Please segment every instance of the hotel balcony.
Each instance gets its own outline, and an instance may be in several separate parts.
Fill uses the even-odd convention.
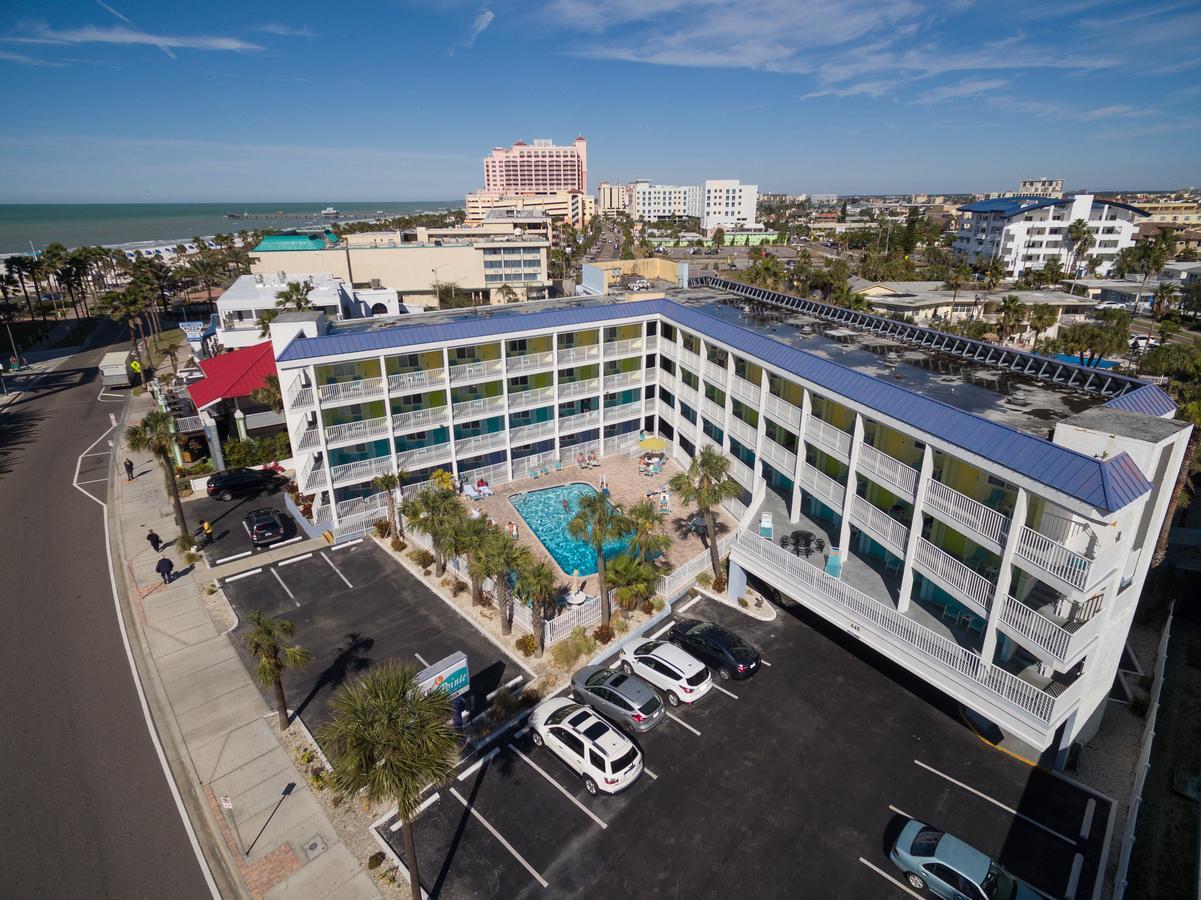
[[[728,371],[725,367],[715,362],[706,359],[703,364],[701,375],[715,385],[724,388],[726,384]]]
[[[390,456],[380,457],[356,461],[332,467],[330,471],[334,486],[339,486],[352,483],[370,480],[378,476],[393,472],[393,462]]]
[[[796,454],[786,449],[769,438],[765,437],[760,448],[761,457],[787,477],[792,478],[796,469],[797,459]]]
[[[523,446],[547,438],[553,437],[556,432],[556,422],[553,419],[513,428],[509,433],[512,446]]]
[[[509,355],[506,362],[507,372],[511,375],[552,367],[554,363],[554,354],[550,351],[529,353],[522,355]]]
[[[772,394],[768,394],[764,401],[763,411],[769,416],[778,422],[796,431],[800,430],[801,417],[802,413],[800,408]]]
[[[726,408],[716,402],[706,397],[702,399],[701,411],[713,421],[717,424],[724,425],[726,414]]]
[[[450,383],[459,384],[498,377],[504,373],[504,363],[501,359],[486,360],[451,366],[449,370]]]
[[[819,498],[824,505],[837,512],[841,512],[844,504],[846,487],[807,462],[802,466],[799,482],[802,488]],[[774,443],[770,441],[765,440],[764,447]]]
[[[559,348],[557,362],[559,366],[576,365],[590,361],[598,361],[601,357],[601,349],[599,343],[571,348]]]
[[[856,471],[911,501],[914,499],[919,475],[918,470],[904,464],[866,444],[861,444]]]
[[[640,385],[644,379],[644,370],[640,369],[632,371],[627,371],[611,373],[606,373],[604,377],[604,384],[606,391],[616,390],[624,387]]]
[[[679,362],[688,368],[694,373],[700,375],[702,359],[697,353],[685,348],[682,345],[677,348],[677,353],[676,357]]]
[[[676,391],[677,397],[680,401],[686,403],[694,409],[699,408],[700,395],[695,389],[689,386],[681,379],[678,383]]]
[[[601,387],[600,378],[591,378],[578,381],[559,384],[558,391],[558,399],[563,401],[582,396],[589,396],[599,394]]]
[[[494,432],[455,439],[455,450],[456,456],[461,457],[469,455],[478,455],[498,449],[502,449],[507,446],[508,432],[504,430]]]
[[[446,370],[442,368],[394,374],[388,377],[388,387],[390,393],[409,393],[445,385],[447,378]]]
[[[288,386],[285,392],[286,399],[286,408],[291,410],[306,408],[314,404],[314,393],[311,387],[305,387],[301,375],[297,374]]]
[[[642,400],[605,408],[603,412],[603,420],[607,424],[632,417],[641,417],[642,413]]]
[[[642,338],[608,342],[603,345],[605,359],[612,359],[634,355],[641,355],[646,347]]]
[[[754,449],[755,444],[757,437],[757,429],[741,420],[736,416],[730,416],[726,425],[728,433],[749,448]]]
[[[729,473],[731,477],[747,490],[751,490],[753,486],[753,469],[736,457],[730,455],[729,459],[730,463]]]
[[[444,462],[450,460],[452,456],[451,443],[447,442],[402,451],[397,454],[397,463],[399,468],[406,469],[410,471],[426,467],[437,462]]]
[[[731,381],[730,386],[730,393],[735,397],[746,403],[756,406],[760,403],[761,395],[759,386],[755,385],[736,375]]]
[[[318,429],[315,425],[309,424],[294,438],[292,442],[295,449],[300,451],[316,449],[320,447],[320,433]]]
[[[932,479],[928,484],[924,509],[957,526],[964,526],[973,540],[980,539],[980,543],[999,553],[1003,547],[1010,525],[1011,519],[992,508],[984,505],[938,481]]]
[[[601,421],[601,414],[599,410],[595,410],[564,417],[558,419],[559,434],[578,431],[587,428],[593,428],[599,426]]]
[[[328,476],[323,463],[318,461],[318,455],[313,455],[308,457],[301,470],[297,482],[303,492],[310,493],[326,487],[328,483]]]
[[[1048,579],[1053,586],[1068,594],[1086,590],[1105,573],[1103,566],[1095,565],[1091,543],[1081,552],[1074,551],[1060,542],[1044,535],[1030,527],[1022,526],[1018,538],[1016,555],[1022,567],[1032,566],[1035,574],[1041,579]],[[1089,529],[1082,527],[1068,539],[1076,544],[1081,535],[1092,535]]]
[[[318,385],[318,395],[323,406],[329,406],[345,403],[355,403],[381,399],[385,396],[384,378],[380,377],[360,379]]]
[[[645,339],[645,351],[648,353],[655,352],[659,346],[659,337],[656,335],[648,335]]]
[[[1101,630],[1105,617],[1097,614],[1100,609],[1071,604],[1066,616],[1058,614],[1055,601],[1048,602],[1048,594],[1037,588],[1022,601],[1011,594],[1004,598],[999,620],[999,628],[1038,657],[1062,669],[1074,665],[1089,649]]]
[[[555,399],[555,391],[553,386],[538,388],[509,394],[508,401],[510,411],[515,411],[552,404]]]
[[[948,593],[982,616],[987,616],[996,587],[994,583],[973,569],[924,538],[919,538],[913,562],[915,568]]]
[[[812,440],[827,452],[844,462],[849,461],[852,435],[815,416],[810,416],[805,437]]]
[[[505,399],[503,395],[488,397],[483,397],[454,404],[452,408],[453,414],[456,421],[465,421],[502,413],[505,408]]]
[[[643,401],[643,414],[648,415],[655,414],[658,409],[658,402],[656,398],[648,398]]]
[[[357,443],[389,435],[388,422],[386,417],[375,418],[330,425],[325,428],[325,438],[327,446]]]
[[[449,415],[449,406],[440,406],[400,413],[393,413],[393,430],[396,435],[406,431],[432,428],[447,424]]]
[[[668,340],[661,340],[658,345],[658,353],[669,360],[678,361],[679,357],[679,348],[675,341]]]
[[[905,556],[910,529],[862,496],[856,495],[851,498],[850,521],[859,529],[900,558]]]

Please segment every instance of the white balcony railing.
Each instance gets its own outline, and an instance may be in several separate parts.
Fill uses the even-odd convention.
[[[1075,589],[1084,590],[1090,583],[1090,577],[1093,567],[1093,561],[1028,527],[1022,526],[1016,550],[1017,555],[1043,572],[1051,575]]]
[[[510,429],[510,441],[513,447],[529,444],[554,435],[556,430],[556,424],[554,419]]]
[[[768,394],[764,401],[764,412],[779,423],[788,426],[794,431],[799,429],[801,420],[801,409],[774,395]]]
[[[560,400],[566,400],[581,396],[597,395],[600,391],[600,378],[594,378],[559,385],[558,396]]]
[[[986,614],[991,606],[992,598],[995,589],[994,584],[960,561],[951,556],[922,537],[918,542],[914,562],[921,567],[926,575],[932,577],[943,587],[958,598],[976,604]]]
[[[555,398],[555,392],[553,387],[548,387],[533,389],[509,394],[509,411],[521,410],[553,403]]]
[[[863,444],[859,449],[859,463],[856,470],[866,475],[878,483],[897,490],[911,499],[917,494],[918,469],[909,466],[868,444]]]
[[[751,490],[753,483],[753,472],[751,468],[736,457],[730,456],[730,467],[729,472],[731,477],[738,481],[745,489]]]
[[[815,416],[811,416],[808,423],[807,437],[811,438],[826,450],[840,457],[845,461],[849,456],[852,439],[850,434],[823,420],[819,419]]]
[[[604,375],[604,386],[606,391],[618,389],[629,386],[639,385],[643,382],[644,376],[643,370],[639,370],[613,373]]]
[[[735,375],[731,381],[730,386],[730,393],[745,403],[751,404],[757,406],[760,401],[760,387],[749,382],[739,376]]]
[[[659,339],[657,335],[648,335],[645,341],[645,349],[647,353],[650,353],[656,351],[659,345]]]
[[[609,358],[637,354],[641,354],[644,350],[644,343],[641,338],[631,339],[605,343],[604,346],[604,357]]]
[[[571,348],[562,348],[558,350],[558,366],[577,365],[584,362],[599,360],[601,355],[600,345],[594,344]]]
[[[702,375],[714,385],[724,389],[727,379],[728,370],[722,366],[706,359],[703,364],[702,369]]]
[[[320,446],[320,433],[318,428],[314,426],[309,426],[304,429],[294,443],[296,450],[308,450],[316,448]]]
[[[286,406],[289,410],[308,407],[314,403],[314,395],[311,387],[305,387],[301,376],[297,374],[289,385],[286,394]]]
[[[677,357],[680,363],[686,366],[695,373],[701,372],[701,357],[696,353],[681,346],[678,348]]]
[[[676,395],[679,400],[690,405],[694,410],[699,407],[700,396],[696,390],[686,384],[681,380],[677,385]]]
[[[642,410],[644,414],[648,415],[656,413],[658,409],[658,402],[656,398],[648,398],[643,401],[643,408]]]
[[[451,366],[449,370],[450,383],[459,383],[492,377],[498,377],[503,373],[504,365],[501,360],[486,360]]]
[[[455,439],[455,451],[457,456],[462,457],[468,455],[474,455],[505,447],[507,442],[507,432],[503,430],[486,434],[477,435]]]
[[[309,456],[302,469],[298,482],[302,490],[307,493],[315,491],[326,486],[328,479],[323,462],[319,463],[317,455]]]
[[[863,497],[857,495],[852,498],[850,516],[852,521],[874,539],[892,551],[901,558],[905,556],[909,532],[908,528]]]
[[[908,654],[914,663],[953,673],[952,683],[963,682],[966,689],[985,696],[991,702],[1016,711],[1020,717],[1035,721],[1041,730],[1048,728],[1064,710],[1077,700],[1077,691],[1066,692],[1056,697],[996,666],[988,664],[976,653],[928,629],[886,604],[825,573],[814,565],[749,532],[741,531],[735,536],[734,553],[748,561],[757,562],[761,574],[775,575],[775,582],[786,582],[785,593],[800,591],[814,602],[831,608],[881,636],[884,640]]]
[[[531,353],[507,357],[506,365],[508,373],[513,374],[549,367],[554,364],[554,357],[552,352]]]
[[[702,398],[702,410],[715,424],[724,427],[726,415],[726,411],[725,407],[707,398]]]
[[[845,499],[845,487],[837,481],[806,462],[801,468],[800,484],[823,500],[828,507],[837,512],[841,512]],[[764,441],[765,446],[772,442]]]
[[[757,436],[757,432],[754,427],[744,422],[736,416],[732,416],[728,418],[727,427],[729,434],[737,439],[749,449],[754,449]]]
[[[403,451],[397,454],[397,463],[399,468],[411,470],[421,468],[432,463],[451,458],[451,446],[449,442],[442,443]]]
[[[443,405],[435,407],[393,414],[393,429],[395,433],[411,430],[436,427],[446,424],[449,419],[449,407]]]
[[[341,402],[360,402],[370,400],[379,399],[384,396],[384,381],[382,377],[375,377],[356,380],[323,384],[318,387],[318,394],[322,403],[327,404]]]
[[[796,455],[781,446],[769,438],[765,438],[760,449],[761,455],[775,468],[787,477],[791,478],[795,470],[797,461]]]
[[[673,341],[664,340],[659,342],[658,351],[661,355],[671,360],[678,360],[678,344]]]
[[[932,479],[927,486],[925,506],[937,514],[966,527],[998,545],[1004,545],[1009,527],[1010,519],[993,509],[982,504],[938,481]]]
[[[642,412],[642,401],[635,401],[635,402],[604,408],[604,422],[609,423],[635,416],[641,416]]]
[[[369,419],[332,425],[325,428],[325,435],[327,444],[368,440],[388,434],[388,424],[386,416]]]
[[[391,473],[393,464],[391,457],[381,457],[356,461],[331,468],[330,472],[335,486],[360,481],[370,480],[380,475]]]
[[[600,424],[600,411],[592,411],[565,417],[558,419],[560,433],[572,432],[590,427],[594,427]]]
[[[479,398],[454,404],[453,409],[453,414],[456,421],[467,421],[501,413],[505,408],[505,398],[501,396]]]
[[[437,387],[446,383],[447,373],[445,369],[429,370],[395,374],[388,376],[388,385],[390,393],[405,393]]]

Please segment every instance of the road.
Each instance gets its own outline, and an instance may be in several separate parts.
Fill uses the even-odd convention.
[[[0,740],[0,841],[3,848],[5,897],[198,898],[211,896],[149,734],[128,661],[109,584],[102,507],[73,486],[79,456],[110,427],[109,413],[121,416],[122,402],[98,402],[100,385],[95,366],[107,347],[102,346],[67,360],[0,413],[0,571],[3,575],[0,651],[5,689],[5,719]],[[84,480],[105,478],[110,464],[106,439],[93,448],[105,455],[84,457]],[[104,325],[100,343],[122,344],[116,325]],[[99,480],[85,487],[104,500],[107,485]]]

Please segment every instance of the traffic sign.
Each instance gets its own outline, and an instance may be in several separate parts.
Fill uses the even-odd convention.
[[[141,364],[138,360],[134,360],[129,363],[129,367],[132,371],[136,373],[140,372],[142,368]]]
[[[223,796],[220,798],[220,802],[223,809],[232,810],[233,806],[232,799],[228,796]]]

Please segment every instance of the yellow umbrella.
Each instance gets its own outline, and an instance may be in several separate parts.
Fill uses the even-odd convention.
[[[649,451],[656,452],[665,450],[667,446],[667,442],[664,438],[653,436],[642,439],[638,445],[643,449]]]

